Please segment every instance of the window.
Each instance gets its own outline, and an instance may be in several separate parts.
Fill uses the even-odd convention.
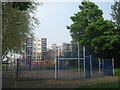
[[[37,57],[32,57],[35,59]]]

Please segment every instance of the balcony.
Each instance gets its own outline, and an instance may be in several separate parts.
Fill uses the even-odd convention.
[[[46,47],[46,45],[42,45],[42,47]]]
[[[33,45],[27,45],[27,47],[33,47]]]
[[[27,51],[34,51],[31,49],[27,49]]]
[[[46,49],[42,49],[42,52],[46,52],[48,50]]]
[[[42,43],[46,43],[48,41],[42,41]]]
[[[32,54],[27,54],[27,56],[32,56]]]

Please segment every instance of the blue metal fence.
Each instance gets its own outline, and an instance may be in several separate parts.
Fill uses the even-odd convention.
[[[85,77],[90,77],[90,67],[91,69],[90,61],[90,57],[85,57]]]
[[[37,79],[51,79],[68,80],[77,80],[83,78],[87,78],[99,76],[108,75],[113,76],[114,74],[114,63],[113,59],[106,59],[92,58],[91,55],[89,56],[84,57],[86,58],[70,58],[56,57],[56,59],[54,60],[47,60],[31,59],[24,59],[18,60],[16,71],[17,78],[23,80],[28,79],[26,80]]]
[[[102,66],[103,64],[104,75],[111,75],[109,76],[113,75],[113,64],[112,59],[102,59],[103,61]]]

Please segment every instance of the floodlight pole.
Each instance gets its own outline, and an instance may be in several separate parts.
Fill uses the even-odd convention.
[[[78,75],[81,75],[79,74],[80,70],[80,54],[79,53],[80,47],[78,42],[74,42],[77,43],[78,49]],[[72,56],[72,48],[71,50],[71,58]],[[72,45],[71,44],[71,46],[72,46]]]
[[[59,52],[60,54],[59,49],[60,48],[63,46],[58,46],[57,48],[58,52],[57,53],[57,57],[56,62],[58,66],[57,69],[58,70],[57,73],[57,79],[58,77],[60,73],[59,74],[60,68],[60,63],[59,56],[60,56]]]

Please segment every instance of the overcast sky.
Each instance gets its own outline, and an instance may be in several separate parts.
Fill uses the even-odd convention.
[[[70,18],[70,16],[75,15],[73,14],[79,11],[78,5],[79,7],[80,3],[81,2],[43,2],[43,5],[38,7],[37,10],[36,14],[35,14],[38,18],[40,22],[39,26],[36,29],[35,27],[34,34],[35,32],[35,37],[39,38],[46,37],[47,39],[48,48],[51,44],[63,45],[61,44],[65,42],[67,43],[70,43],[71,39],[70,34],[68,29],[66,29],[66,26],[71,24],[72,22]],[[103,16],[105,19],[109,19],[110,21],[111,17],[110,15],[111,11],[111,5],[115,4],[113,3],[115,2],[95,2],[99,7],[99,8],[103,10],[104,14]]]

